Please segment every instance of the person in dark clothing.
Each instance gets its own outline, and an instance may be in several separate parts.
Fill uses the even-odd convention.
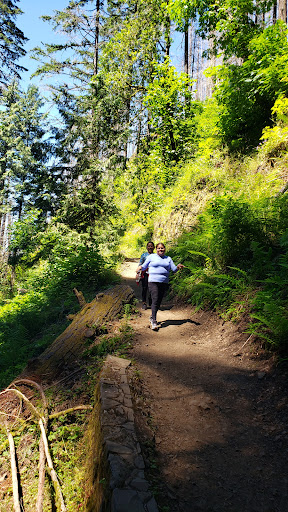
[[[148,290],[148,269],[145,271],[141,272],[142,297],[142,309],[147,309],[147,292],[148,294],[148,302],[150,307],[151,305],[151,296],[149,291]],[[155,247],[153,242],[148,242],[146,246],[147,251],[142,254],[140,258],[139,265],[140,266],[143,264],[148,256],[153,253]]]

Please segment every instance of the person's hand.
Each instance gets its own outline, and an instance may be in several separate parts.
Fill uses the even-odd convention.
[[[142,270],[142,266],[140,265],[139,265],[136,270],[136,274],[137,273]]]
[[[179,263],[177,266],[177,269],[181,269],[184,268],[184,265]]]

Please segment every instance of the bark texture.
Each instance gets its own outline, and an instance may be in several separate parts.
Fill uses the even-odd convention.
[[[85,347],[85,340],[94,336],[102,325],[110,321],[119,315],[123,308],[124,304],[131,302],[134,296],[134,293],[131,287],[126,285],[118,285],[102,293],[98,294],[92,302],[85,305],[74,317],[71,323],[59,337],[38,357],[30,361],[20,377],[27,376],[32,374],[34,378],[38,376],[40,379],[49,380],[60,376],[64,369],[73,365],[82,352]]]

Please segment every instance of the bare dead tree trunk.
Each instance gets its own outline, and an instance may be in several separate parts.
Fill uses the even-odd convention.
[[[94,50],[94,57],[93,62],[94,66],[93,67],[93,74],[96,76],[98,74],[98,70],[99,50],[99,39],[100,19],[100,0],[96,0],[96,4],[95,23],[95,29]]]
[[[197,35],[195,30],[194,29],[193,40],[192,58],[191,65],[191,77],[193,80],[195,73],[195,61],[196,49]]]
[[[7,213],[3,213],[1,216],[0,235],[0,250],[2,259],[2,261],[5,253],[5,237]]]
[[[189,34],[188,23],[185,28],[184,37],[184,71],[188,76],[188,63],[189,45]]]
[[[278,0],[278,19],[279,19],[283,21],[287,24],[287,0]]]

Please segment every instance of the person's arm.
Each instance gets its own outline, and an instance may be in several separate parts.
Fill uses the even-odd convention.
[[[176,272],[184,267],[184,265],[180,263],[176,266],[172,259],[170,257],[170,267],[173,272],[176,273]]]
[[[145,260],[145,253],[142,253],[141,258],[140,256],[139,266],[143,264]]]
[[[148,256],[145,260],[143,264],[139,265],[136,271],[140,270],[144,271],[148,268],[150,261],[150,256]]]

